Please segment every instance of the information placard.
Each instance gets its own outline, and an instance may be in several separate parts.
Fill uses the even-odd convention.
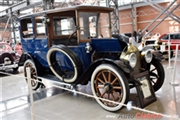
[[[156,101],[156,98],[153,87],[152,86],[151,81],[149,76],[149,72],[147,71],[141,73],[140,74],[134,75],[134,79],[141,83],[141,85],[137,85],[136,87],[138,94],[137,92],[140,102],[140,106],[143,108],[155,101]]]

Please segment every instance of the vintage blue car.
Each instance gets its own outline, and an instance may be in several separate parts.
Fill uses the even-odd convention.
[[[103,98],[125,104],[129,101],[130,88],[135,87],[136,84],[141,85],[141,82],[137,80],[134,76],[147,71],[154,89],[156,92],[163,85],[164,79],[164,71],[163,67],[150,50],[145,50],[139,51],[136,47],[126,43],[114,35],[112,36],[111,17],[110,15],[114,8],[110,8],[95,6],[77,6],[73,7],[49,10],[19,17],[19,28],[21,41],[24,52],[20,59],[19,64],[20,66],[24,66],[25,76],[27,76],[26,68],[30,66],[31,76],[34,79],[31,83],[34,90],[38,89],[43,84],[34,80],[41,80],[38,76],[43,76],[47,75],[58,78],[58,81],[70,84],[75,87],[78,84],[86,85],[90,80],[93,95],[96,96],[96,100],[103,108],[109,111],[116,111],[122,108],[123,104],[117,104],[98,99],[97,97]],[[152,69],[153,66],[156,69]]]

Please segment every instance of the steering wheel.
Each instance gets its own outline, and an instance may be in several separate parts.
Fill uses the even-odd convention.
[[[77,33],[77,31],[74,31],[68,38],[69,42],[74,43],[77,41],[77,37],[75,36]]]

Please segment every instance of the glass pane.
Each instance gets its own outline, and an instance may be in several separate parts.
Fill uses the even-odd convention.
[[[45,24],[44,24],[42,19],[36,19],[36,27],[35,31],[36,29],[36,34],[37,36],[35,37],[42,38],[46,37],[46,31]]]
[[[69,35],[73,33],[76,29],[75,28],[75,22],[73,18],[67,18],[55,17],[53,18],[54,24],[54,34],[57,35]]]
[[[109,16],[106,12],[106,15],[105,13],[101,13],[99,19],[99,37],[108,38],[110,37],[109,28]]]
[[[103,38],[109,37],[109,20],[108,20],[109,18],[107,13],[87,12],[80,12],[80,33],[82,41],[84,39],[96,38],[101,37],[105,37]],[[102,18],[105,17],[107,18]]]
[[[166,35],[161,39],[168,39],[168,36],[170,35]]]
[[[180,34],[177,34],[177,39],[180,39]]]
[[[25,19],[21,20],[21,26],[22,34],[23,38],[33,38],[34,37],[33,32],[33,25],[31,19]]]

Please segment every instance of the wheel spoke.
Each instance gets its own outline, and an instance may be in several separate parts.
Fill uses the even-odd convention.
[[[152,72],[150,72],[150,76],[152,76],[158,78],[158,75],[156,73]]]
[[[151,82],[155,84],[156,82],[151,79]]]
[[[102,95],[101,93],[100,99],[101,98],[105,95],[106,91],[104,91]]]
[[[113,85],[118,79],[117,77],[116,77],[111,84]]]
[[[103,84],[104,84],[106,83],[99,78],[96,79],[101,82]]]
[[[115,95],[116,93],[117,98],[118,96],[119,98],[118,102],[120,102],[122,98],[114,89],[113,92]]]
[[[104,73],[102,72],[103,77],[106,83],[107,82],[108,82]]]
[[[120,89],[121,91],[122,87],[118,86],[113,86],[113,89]]]
[[[113,93],[111,93],[111,95],[114,102],[115,100]]]
[[[37,76],[35,75],[33,75],[33,78],[37,79]]]
[[[108,92],[108,99],[110,99],[110,94]]]
[[[151,72],[152,72],[157,69],[155,68],[150,71]]]
[[[104,85],[98,85],[97,88],[102,89],[104,88]]]
[[[111,82],[111,72],[109,72],[108,78],[108,82]]]
[[[36,75],[36,72],[34,71],[31,73],[34,75]]]

